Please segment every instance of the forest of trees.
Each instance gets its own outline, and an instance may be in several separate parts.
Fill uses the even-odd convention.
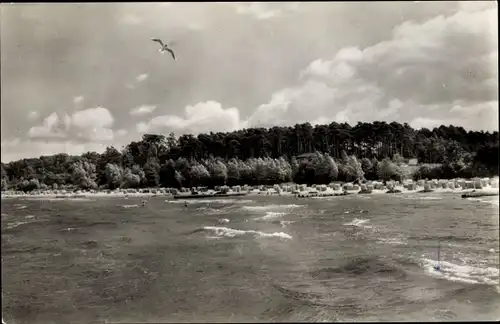
[[[499,133],[468,131],[461,127],[443,126],[430,130],[425,128],[416,130],[406,124],[378,122],[370,123],[358,123],[355,127],[334,122],[328,125],[311,126],[308,122],[291,127],[251,128],[228,133],[215,133],[194,135],[183,135],[178,138],[171,132],[168,136],[151,134],[144,135],[140,141],[130,143],[120,151],[113,147],[108,147],[104,153],[89,152],[79,156],[64,154],[24,159],[1,165],[1,190],[76,189],[163,187],[182,187],[250,184],[271,184],[287,182],[318,184],[334,181],[381,180],[412,178],[418,179],[451,178],[459,177],[466,178],[498,175]],[[423,166],[411,175],[401,166],[408,158],[417,158],[419,163],[440,164],[433,167]]]

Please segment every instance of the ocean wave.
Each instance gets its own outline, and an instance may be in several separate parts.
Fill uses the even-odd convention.
[[[178,199],[176,200],[169,199],[165,200],[166,203],[177,204],[186,204],[184,203],[191,204],[248,204],[253,202],[253,200],[243,199],[203,199],[191,200],[185,199],[187,200]]]
[[[276,205],[270,204],[272,205],[258,206],[243,206],[242,208],[246,210],[259,212],[264,211],[271,210],[275,210],[290,209],[306,207],[306,205],[298,205],[294,204],[282,205]]]
[[[407,196],[409,197],[405,197],[402,199],[411,200],[440,200],[444,199],[442,197],[424,196]]]
[[[437,264],[437,260],[428,259],[424,257],[421,261],[424,268],[430,275],[452,281],[472,284],[476,284],[499,285],[499,269],[491,267],[481,267],[469,265],[460,265],[445,261],[440,261],[440,271],[435,270],[434,266]]]
[[[280,212],[267,212],[266,215],[261,217],[255,218],[255,220],[271,220],[282,217],[286,215],[286,213]]]
[[[34,197],[24,198],[21,200],[34,201],[41,201],[39,200],[47,201],[75,201],[86,202],[91,201],[93,200],[89,198],[79,197],[59,197],[49,196],[43,197],[45,196],[42,196],[38,197]]]
[[[229,223],[230,221],[230,220],[226,218],[221,218],[223,219],[219,219],[218,222],[221,224]]]
[[[216,236],[229,237],[233,237],[246,235],[250,234],[259,237],[277,237],[283,239],[292,239],[292,236],[283,232],[265,233],[260,231],[250,230],[241,230],[233,229],[226,227],[205,226],[202,230],[214,232]]]
[[[345,226],[351,226],[360,227],[371,228],[371,226],[364,226],[362,225],[370,221],[367,219],[360,219],[356,218],[351,221],[351,222],[342,224]]]
[[[27,206],[25,205],[19,204],[15,204],[14,207],[19,210],[27,208]]]
[[[384,244],[395,245],[406,245],[407,243],[406,239],[403,237],[394,237],[390,238],[379,238],[377,239],[378,243]]]
[[[136,208],[140,206],[136,204],[134,205],[122,205],[123,208]]]
[[[25,224],[27,224],[30,222],[17,221],[19,222],[10,223],[6,225],[7,230],[8,229],[12,229]]]
[[[282,227],[286,227],[288,225],[295,223],[295,221],[290,221],[284,220],[286,221],[281,221],[279,222],[281,226]]]
[[[475,198],[470,198],[466,200],[473,201],[488,204],[490,204],[496,206],[500,206],[500,201],[497,199],[493,199]]]
[[[380,274],[402,276],[406,275],[404,271],[395,265],[373,257],[363,257],[361,258],[355,258],[346,262],[345,264],[339,267],[326,267],[310,272],[311,278],[322,280],[328,280],[342,274],[357,275],[367,275]]]

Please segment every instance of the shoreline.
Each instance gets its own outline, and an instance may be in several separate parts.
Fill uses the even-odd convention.
[[[200,200],[207,199],[253,197],[274,197],[276,196],[298,198],[302,199],[307,198],[325,198],[346,196],[359,195],[376,195],[387,194],[391,195],[406,194],[413,194],[417,195],[426,194],[454,193],[460,196],[464,194],[470,194],[474,192],[474,198],[484,195],[486,196],[499,195],[499,188],[489,187],[484,187],[480,189],[468,188],[434,188],[427,191],[425,187],[416,186],[414,190],[409,190],[401,186],[392,187],[399,192],[389,192],[391,189],[373,189],[369,192],[364,192],[360,189],[356,190],[334,190],[330,188],[319,192],[312,187],[303,188],[304,190],[290,192],[291,191],[261,190],[255,189],[247,191],[239,191],[245,195],[237,196],[214,196],[199,198]],[[155,193],[147,192],[90,192],[58,194],[49,192],[33,194],[16,194],[3,192],[0,199],[16,199],[23,198],[44,200],[45,199],[55,200],[76,199],[103,198],[147,198],[162,197],[174,200],[174,194],[165,192],[159,192]],[[186,194],[186,199],[192,200],[197,198],[191,196],[191,194]],[[342,192],[347,192],[347,195],[343,195]],[[227,194],[237,193],[231,191]],[[177,200],[182,200],[182,198],[177,198]]]

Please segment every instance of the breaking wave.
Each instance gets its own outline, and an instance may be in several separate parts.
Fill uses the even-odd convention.
[[[343,224],[344,226],[348,226],[363,227],[370,228],[370,226],[362,225],[365,224],[370,221],[367,219],[360,219],[356,218],[351,221],[351,222]]]
[[[490,204],[496,206],[500,206],[500,201],[497,199],[493,199],[475,198],[469,198],[466,200],[473,201],[488,204]]]
[[[267,212],[265,216],[259,217],[255,219],[258,220],[271,220],[282,217],[286,215],[286,213],[280,212]]]
[[[140,206],[136,204],[134,205],[122,205],[123,208],[136,208]]]
[[[216,236],[223,237],[228,237],[232,238],[237,236],[252,235],[258,237],[263,237],[267,238],[272,237],[277,237],[283,239],[293,239],[289,234],[283,232],[265,233],[260,231],[250,230],[239,230],[226,227],[206,226],[203,227],[203,231],[208,231],[213,232]]]
[[[185,200],[181,199],[175,200],[168,199],[164,201],[167,203],[176,204],[186,204],[184,203],[191,204],[246,204],[254,202],[252,201],[254,200],[234,199],[209,199]]]
[[[472,284],[476,284],[499,285],[499,269],[491,267],[480,267],[468,265],[460,265],[445,261],[440,261],[440,271],[435,270],[434,267],[437,263],[437,260],[427,259],[429,258],[422,258],[421,263],[427,273],[435,277],[441,278],[452,281]]]
[[[306,205],[298,205],[294,204],[282,205],[274,205],[270,204],[272,205],[258,206],[243,206],[242,208],[246,210],[253,211],[259,211],[257,212],[272,210],[277,210],[290,209],[306,207]]]

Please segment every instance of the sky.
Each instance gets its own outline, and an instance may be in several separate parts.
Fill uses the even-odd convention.
[[[328,124],[334,121],[350,123],[380,121],[407,123],[416,128],[453,124],[474,130],[498,130],[498,22],[496,1],[432,2],[369,2],[195,3],[1,4],[1,162],[58,153],[79,154],[89,151],[103,152],[107,146],[122,147],[146,133],[176,134],[229,131],[256,126],[293,125],[297,123]],[[159,52],[159,44],[151,41],[151,37],[163,39],[176,52],[177,60]]]

